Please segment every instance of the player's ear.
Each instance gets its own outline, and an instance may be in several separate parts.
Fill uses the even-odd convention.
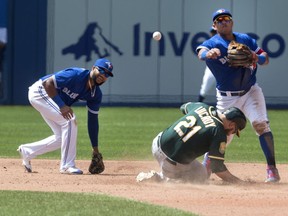
[[[228,129],[232,130],[233,129],[236,127],[235,122],[231,121],[232,120],[227,120],[228,122]]]
[[[93,66],[91,72],[90,71],[90,76],[94,81],[96,77],[96,72],[95,68],[97,67]]]

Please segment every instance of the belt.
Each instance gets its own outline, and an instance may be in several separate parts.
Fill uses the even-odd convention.
[[[249,89],[236,92],[224,91],[222,91],[218,90],[221,96],[242,96],[246,94],[250,89],[249,87]]]
[[[157,141],[158,148],[161,150],[161,152],[163,152],[166,157],[165,160],[169,163],[175,166],[177,165],[177,162],[174,161],[165,155],[166,154],[162,151],[161,147],[160,140],[160,135]]]

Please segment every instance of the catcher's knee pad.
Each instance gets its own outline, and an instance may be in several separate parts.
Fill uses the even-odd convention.
[[[256,121],[252,123],[252,125],[257,134],[260,136],[263,134],[271,131],[270,126],[268,121],[264,121],[258,122],[260,121]]]

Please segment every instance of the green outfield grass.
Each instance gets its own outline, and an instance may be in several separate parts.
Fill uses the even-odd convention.
[[[107,160],[153,160],[151,153],[151,143],[154,137],[161,131],[182,115],[178,108],[138,108],[116,107],[111,108],[102,107],[99,115],[100,129],[99,141],[100,145],[100,150]],[[112,197],[93,194],[81,193],[53,193],[0,191],[0,215],[117,215],[193,215],[182,211],[172,210],[167,208],[157,207],[137,202]],[[31,106],[0,106],[0,113],[1,118],[0,125],[0,157],[5,158],[20,158],[16,149],[20,144],[27,143],[39,140],[51,135],[51,130],[45,123],[38,112],[34,110]],[[240,138],[235,137],[232,143],[228,148],[226,152],[226,162],[245,162],[266,163],[257,138],[249,123],[247,127],[242,133]],[[288,132],[286,125],[288,114],[288,110],[269,110],[268,113],[274,135],[277,163],[287,163],[287,157],[288,149],[286,145]],[[73,109],[77,116],[78,128],[77,160],[82,159],[90,160],[91,154],[91,147],[87,132],[87,111],[85,107],[74,107]],[[40,158],[60,159],[60,151],[56,151],[40,156]],[[41,204],[33,205],[36,200],[41,202]],[[17,203],[17,209],[13,204]],[[65,203],[69,204],[66,208]],[[82,208],[86,206],[90,208]]]
[[[70,215],[69,216],[124,216],[130,215],[145,216],[155,215],[160,216],[190,216],[194,214],[178,210],[139,202],[126,199],[122,199],[103,195],[99,195],[91,193],[73,193],[51,192],[47,193],[41,192],[6,191],[0,191],[0,215],[7,216],[11,215],[23,216],[21,215],[38,216],[42,215],[45,216],[51,215],[56,216]]]
[[[140,108],[114,107],[112,108],[104,107],[100,109],[99,120],[100,124],[99,145],[100,150],[105,156],[105,160],[118,160],[122,159],[139,160],[152,160],[151,149],[151,143],[154,137],[161,131],[182,115],[178,108]],[[42,118],[39,113],[29,106],[2,106],[0,109],[1,122],[0,123],[0,157],[9,157],[16,158],[20,156],[16,150],[20,144],[27,143],[39,140],[51,135],[51,131]],[[227,150],[226,160],[232,162],[257,162],[264,163],[265,159],[261,150],[257,137],[249,124],[247,126],[241,134],[240,138],[235,137],[233,141]],[[286,146],[288,134],[288,130],[286,127],[286,122],[288,118],[288,110],[269,110],[268,113],[275,141],[276,157],[278,163],[287,163],[288,148]],[[77,159],[90,159],[91,149],[87,131],[87,111],[85,107],[74,107],[73,109],[76,114],[78,123],[78,134]],[[50,158],[59,159],[60,155],[59,150],[39,157],[40,158]]]

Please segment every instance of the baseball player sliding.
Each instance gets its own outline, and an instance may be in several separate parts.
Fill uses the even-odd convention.
[[[278,182],[280,179],[276,165],[274,153],[274,142],[267,115],[265,100],[262,90],[256,82],[257,64],[262,65],[266,65],[270,62],[267,53],[257,45],[256,41],[246,34],[238,33],[232,31],[233,21],[231,13],[225,9],[218,9],[213,15],[213,26],[216,30],[218,34],[204,42],[196,48],[200,60],[206,61],[207,66],[209,67],[216,79],[216,84],[217,110],[224,111],[230,107],[233,106],[237,107],[243,111],[251,123],[259,138],[260,144],[267,161],[267,177],[265,182]],[[242,53],[239,57],[235,57],[236,60],[230,59],[227,53],[228,47],[235,47],[235,42],[239,44],[243,44],[249,47],[252,54],[247,56],[247,62],[242,65],[239,63],[243,57]],[[233,46],[229,45],[232,41]],[[237,48],[232,51],[236,52]],[[233,136],[229,138],[232,140]]]
[[[180,108],[184,115],[155,137],[152,143],[152,151],[153,155],[160,165],[161,172],[151,171],[147,173],[143,172],[139,173],[136,179],[139,182],[148,180],[161,181],[172,181],[197,182],[201,183],[206,181],[212,172],[227,182],[234,183],[244,183],[244,181],[230,173],[224,163],[225,152],[227,139],[227,135],[236,134],[240,137],[240,131],[244,129],[246,125],[246,117],[238,108],[232,107],[223,113],[217,113],[215,107],[202,103],[190,103],[183,104]],[[203,165],[196,159],[209,151],[210,163],[205,159]]]
[[[102,98],[101,85],[106,82],[109,77],[113,77],[113,68],[112,63],[108,60],[103,58],[96,61],[91,70],[75,67],[67,68],[56,73],[47,75],[41,78],[29,87],[29,92],[28,96],[31,104],[41,115],[53,132],[53,135],[39,141],[27,144],[20,145],[18,150],[22,157],[22,163],[27,172],[32,172],[31,160],[37,156],[61,148],[61,154],[60,173],[67,174],[81,174],[84,172],[75,166],[77,134],[77,126],[76,117],[71,107],[76,101],[81,100],[86,101],[88,112],[88,132],[93,150],[92,155],[92,160],[89,167],[90,174],[98,174],[104,171],[104,165],[102,156],[98,149],[98,114]]]

